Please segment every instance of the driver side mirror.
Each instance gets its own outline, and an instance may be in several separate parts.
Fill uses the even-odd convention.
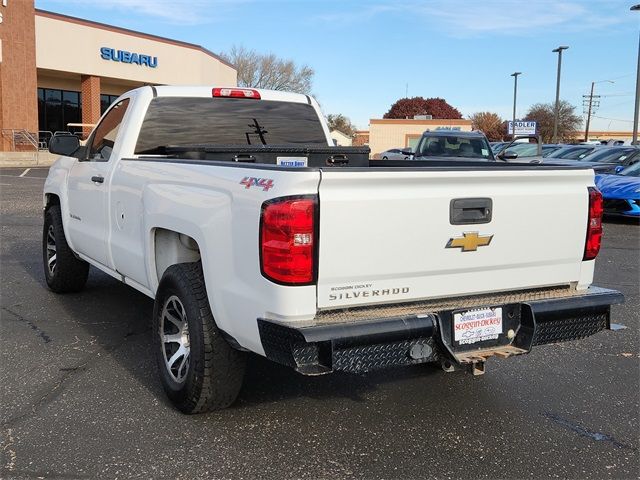
[[[503,152],[497,155],[499,159],[507,161],[510,160],[514,160],[518,158],[518,154],[513,152]]]
[[[615,170],[615,174],[619,174],[621,171],[625,169],[625,167],[620,165],[618,165],[617,167],[616,165],[614,172]]]
[[[54,135],[49,142],[49,152],[55,154],[65,156],[74,156],[73,154],[79,149],[80,145],[80,141],[78,137],[74,135],[64,134],[66,135]]]

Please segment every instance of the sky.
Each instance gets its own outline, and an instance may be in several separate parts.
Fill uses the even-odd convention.
[[[601,95],[599,107],[592,118],[592,130],[628,131],[632,129],[640,28],[640,11],[628,10],[637,0],[320,0],[37,0],[35,7],[197,44],[217,53],[229,51],[234,44],[263,53],[270,53],[311,67],[315,71],[313,92],[324,112],[347,115],[359,129],[368,129],[369,118],[380,118],[397,99],[407,96],[442,97],[466,116],[481,111],[497,112],[503,119],[511,119],[513,104],[513,71],[523,72],[518,81],[517,117],[523,117],[531,104],[554,102],[558,55],[551,50],[561,45],[569,46],[562,57],[561,97],[575,106],[578,114],[583,114],[583,95],[588,94],[592,82],[596,82],[595,95]]]

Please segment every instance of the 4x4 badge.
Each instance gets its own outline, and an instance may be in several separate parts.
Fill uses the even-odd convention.
[[[274,183],[273,179],[262,178],[248,177],[244,177],[239,183],[245,186],[245,190],[255,186],[263,189],[263,191],[267,191],[273,187],[274,187]]]
[[[476,251],[479,246],[486,246],[490,244],[493,237],[493,235],[482,236],[477,232],[464,232],[462,237],[451,238],[446,245],[445,248],[461,248],[461,252]]]

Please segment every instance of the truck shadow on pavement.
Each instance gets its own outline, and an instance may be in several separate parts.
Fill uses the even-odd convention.
[[[44,303],[51,305],[51,311],[60,311],[66,323],[71,325],[64,333],[65,339],[54,334],[54,344],[67,344],[73,340],[75,333],[117,361],[138,383],[151,392],[166,408],[173,408],[162,391],[152,350],[151,333],[151,320],[154,300],[92,267],[85,289],[81,293],[58,295],[48,290],[43,276],[41,261],[22,262],[25,269],[42,290]],[[438,368],[426,366],[377,371],[361,375],[338,373],[312,377],[304,376],[287,367],[272,362],[255,354],[249,354],[246,376],[239,398],[231,408],[249,408],[290,398],[308,398],[312,399],[343,398],[357,402],[364,401],[368,393],[377,390],[379,385],[437,374]]]

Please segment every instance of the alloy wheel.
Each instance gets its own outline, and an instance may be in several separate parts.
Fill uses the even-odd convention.
[[[55,234],[53,225],[49,225],[47,232],[46,246],[47,266],[50,276],[53,276],[55,273],[57,262],[57,252]]]
[[[188,373],[190,353],[189,331],[186,312],[182,303],[177,296],[172,295],[165,301],[161,315],[159,333],[161,341],[164,361],[167,371],[173,380],[180,384],[185,381]]]

